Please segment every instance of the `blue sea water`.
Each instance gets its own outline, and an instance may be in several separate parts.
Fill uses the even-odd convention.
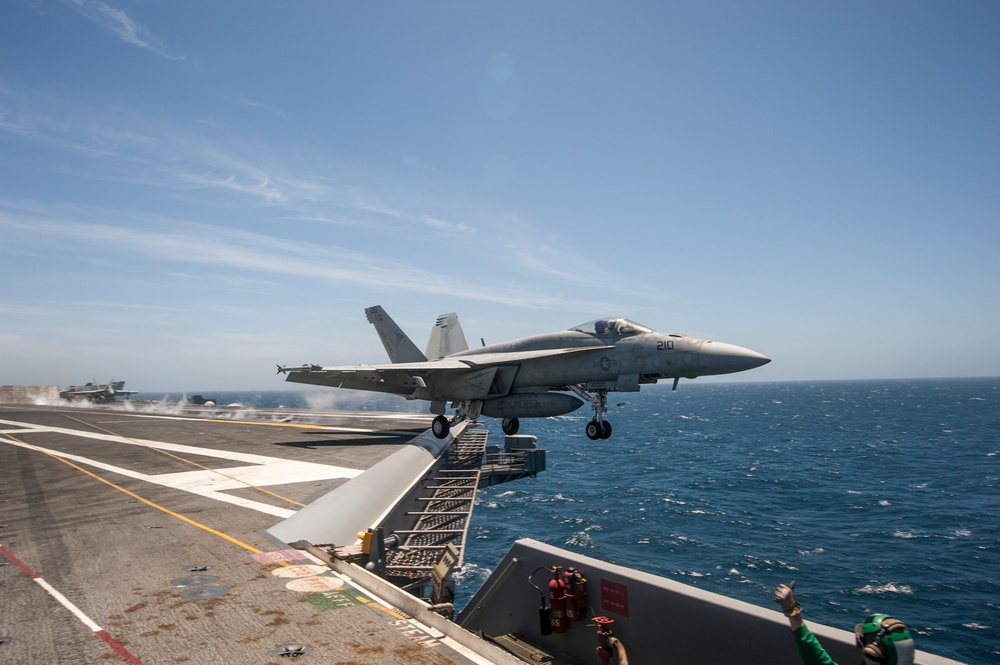
[[[641,393],[613,394],[613,401],[626,403],[608,414],[615,432],[609,441],[589,441],[583,431],[590,409],[554,419],[522,420],[521,433],[534,434],[547,452],[548,470],[537,477],[480,491],[459,583],[459,604],[466,602],[515,538],[529,537],[769,608],[774,586],[793,580],[807,619],[850,630],[860,618],[874,611],[890,613],[907,622],[921,649],[969,663],[996,663],[1000,655],[1000,378],[719,384],[683,383],[676,393],[663,386],[645,387]],[[220,404],[235,401],[252,406],[317,407],[333,390],[318,394],[284,392],[217,396]],[[396,401],[342,405],[346,408],[410,409],[412,403]],[[502,437],[497,421],[485,420],[494,439]]]
[[[776,584],[793,580],[807,619],[850,630],[864,615],[876,611],[898,615],[914,630],[919,648],[970,663],[996,663],[1000,652],[1000,379],[820,382],[749,384],[683,384],[676,393],[658,386],[615,396],[626,404],[609,414],[615,433],[608,441],[591,442],[582,431],[591,414],[583,409],[565,418],[522,422],[522,433],[535,433],[548,453],[548,471],[534,479],[480,491],[465,558],[467,579],[485,575],[513,539],[528,537],[767,607]]]

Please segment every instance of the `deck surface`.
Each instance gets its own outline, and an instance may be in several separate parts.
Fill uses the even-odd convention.
[[[289,411],[255,415],[265,421],[240,420],[246,415],[205,408],[161,416],[131,408],[0,406],[0,662],[77,663],[362,663],[438,664],[474,662],[454,643],[351,585],[350,580],[296,558],[300,555],[263,535],[261,530],[393,453],[430,424],[429,416],[364,413],[318,415]]]

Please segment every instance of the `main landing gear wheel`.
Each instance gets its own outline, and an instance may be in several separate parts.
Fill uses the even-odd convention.
[[[435,437],[439,439],[443,439],[447,437],[450,432],[450,423],[449,419],[442,415],[437,415],[432,422],[432,431]]]
[[[610,423],[606,421],[602,421],[592,420],[586,427],[586,434],[589,439],[594,440],[610,438],[612,431],[612,427]]]
[[[507,435],[514,435],[518,432],[519,428],[519,422],[518,418],[504,418],[501,424],[503,432]]]

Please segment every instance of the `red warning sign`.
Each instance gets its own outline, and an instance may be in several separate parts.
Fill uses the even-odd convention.
[[[600,585],[601,593],[601,604],[602,610],[614,613],[626,618],[629,617],[628,596],[628,589],[626,585],[608,580],[601,579]]]

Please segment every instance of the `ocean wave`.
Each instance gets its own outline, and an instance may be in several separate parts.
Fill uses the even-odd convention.
[[[533,502],[538,502],[542,503],[549,502],[562,502],[571,503],[578,502],[579,500],[565,495],[561,493],[557,493],[547,497],[543,496],[535,497],[530,500]]]
[[[675,575],[700,578],[703,577],[708,577],[709,574],[696,571],[675,571]]]
[[[585,531],[580,531],[573,534],[566,540],[565,545],[572,547],[577,547],[589,549],[593,549],[596,548],[596,544],[592,537]]]
[[[487,579],[492,572],[492,569],[487,567],[478,565],[474,563],[467,562],[453,572],[453,576],[457,584],[468,585],[477,588]]]
[[[856,590],[854,593],[875,595],[894,594],[913,595],[913,588],[899,583],[890,582],[883,585],[874,585],[870,584]]]
[[[968,623],[963,623],[962,626],[969,629],[974,630],[990,630],[991,628],[990,626],[972,622]]]
[[[923,538],[928,537],[927,534],[915,531],[909,530],[897,530],[893,531],[891,535],[896,538],[907,539]]]

